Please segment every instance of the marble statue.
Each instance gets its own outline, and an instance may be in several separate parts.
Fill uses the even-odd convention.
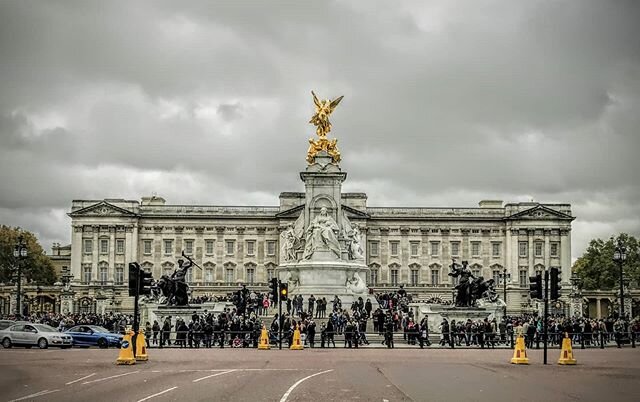
[[[341,250],[337,235],[339,228],[334,219],[328,215],[327,207],[322,207],[320,212],[309,225],[305,234],[305,246],[303,259],[307,260],[311,259],[315,251],[319,249],[328,249],[335,254],[338,259],[341,257]]]
[[[361,237],[358,223],[354,223],[350,231],[346,235],[348,242],[348,254],[350,260],[359,260],[364,259],[363,251],[361,245]]]
[[[367,291],[367,287],[365,283],[357,272],[353,272],[353,274],[351,278],[347,280],[346,287],[349,292],[356,294],[365,294]]]
[[[296,251],[298,240],[295,234],[294,228],[292,224],[289,224],[286,230],[283,231],[280,236],[281,240],[281,257],[283,261],[288,262],[293,261],[297,261]]]

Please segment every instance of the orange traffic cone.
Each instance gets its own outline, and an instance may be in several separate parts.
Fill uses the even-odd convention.
[[[297,325],[296,326],[293,336],[293,340],[291,346],[290,345],[290,350],[302,350],[305,348],[304,347],[301,341],[301,337],[300,332]]]
[[[511,360],[511,364],[529,364],[529,360],[527,356],[526,351],[524,339],[522,335],[518,335],[514,351],[514,354]]]
[[[559,360],[558,359],[558,364],[563,365],[576,365],[577,361],[573,356],[572,350],[571,339],[569,338],[567,333],[565,333],[565,337],[563,339],[562,347]]]
[[[132,365],[136,363],[136,359],[135,359],[133,351],[132,342],[133,331],[127,331],[123,337],[120,348],[119,355],[116,361],[116,364],[121,365]]]
[[[263,325],[259,342],[258,349],[263,350],[268,350],[270,349],[270,345],[268,332],[265,327],[264,325]]]
[[[136,348],[135,359],[138,361],[146,361],[148,360],[148,356],[146,350],[146,340],[144,334],[142,330],[140,330],[136,338]]]

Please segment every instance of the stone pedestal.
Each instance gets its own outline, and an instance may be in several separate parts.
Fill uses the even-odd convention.
[[[368,289],[365,281],[370,268],[360,262],[349,262],[340,260],[328,261],[302,261],[298,263],[285,263],[276,268],[276,274],[279,279],[289,283],[289,293],[293,296],[300,294],[306,299],[312,294],[316,299],[325,297],[330,304],[336,294],[341,300],[343,309],[350,308],[352,302],[361,296],[365,302],[368,297],[374,302],[375,298],[368,294]]]
[[[456,307],[447,305],[420,303],[411,303],[409,306],[414,312],[417,322],[420,322],[426,315],[430,331],[438,332],[441,324],[445,317],[450,324],[454,320],[457,322],[470,320],[475,321],[483,320],[487,318],[490,320],[495,318],[499,321],[503,315],[504,307],[504,303],[485,303],[485,307]]]
[[[156,319],[161,326],[165,318],[170,316],[173,325],[178,317],[189,323],[194,312],[199,315],[205,314],[205,312],[217,315],[224,311],[225,308],[231,309],[235,307],[229,302],[209,302],[201,304],[182,306],[168,306],[155,303],[145,303],[140,305],[140,321],[142,326],[147,322],[153,323]]]
[[[74,296],[74,292],[63,290],[60,296],[61,303],[61,307],[60,310],[62,314],[65,314],[74,313],[74,305],[73,300]]]

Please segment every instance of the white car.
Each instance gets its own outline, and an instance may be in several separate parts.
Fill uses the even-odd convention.
[[[60,332],[54,328],[44,324],[26,323],[28,324],[20,323],[11,326],[0,332],[0,340],[4,348],[10,348],[13,346],[24,346],[28,348],[33,346],[37,346],[41,349],[45,349],[51,346],[57,346],[63,348],[71,348],[74,344],[71,336]]]

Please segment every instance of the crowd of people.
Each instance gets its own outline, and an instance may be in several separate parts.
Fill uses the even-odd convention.
[[[194,310],[189,319],[167,316],[155,321],[142,323],[150,346],[206,347],[257,347],[262,327],[269,329],[271,343],[291,344],[294,331],[297,327],[306,346],[335,347],[336,337],[343,341],[344,347],[357,347],[369,344],[367,333],[382,336],[384,345],[392,349],[401,332],[403,341],[409,345],[430,346],[433,341],[442,346],[471,346],[493,348],[497,345],[512,346],[516,335],[523,335],[527,347],[538,347],[543,340],[543,319],[536,315],[527,315],[460,321],[443,319],[437,327],[429,328],[429,318],[425,316],[418,321],[409,305],[412,299],[402,286],[395,292],[375,294],[375,305],[370,298],[357,297],[348,308],[343,308],[343,301],[337,295],[330,301],[323,297],[295,295],[287,299],[280,316],[268,294],[254,292],[244,287],[229,296],[202,296],[192,299],[193,305],[208,302],[232,302],[234,307],[215,314],[204,309],[202,313]],[[600,346],[614,342],[620,347],[628,337],[635,339],[640,333],[640,320],[618,319],[611,317],[600,319],[557,316],[549,316],[547,329],[549,345],[559,345],[566,334],[576,343],[592,346]],[[67,314],[47,313],[36,313],[20,319],[49,325],[62,331],[81,324],[98,325],[110,331],[122,333],[134,324],[132,315],[111,312],[106,314],[84,313]],[[11,316],[3,318],[17,319]]]

